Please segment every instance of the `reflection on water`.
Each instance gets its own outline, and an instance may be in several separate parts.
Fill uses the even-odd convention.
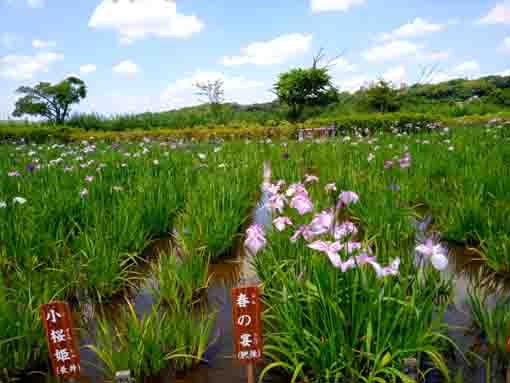
[[[479,343],[479,331],[474,331],[473,322],[468,303],[469,294],[475,288],[481,293],[487,296],[486,304],[489,308],[493,307],[498,300],[504,297],[502,293],[505,288],[502,281],[494,281],[490,286],[481,283],[487,274],[478,252],[472,249],[456,245],[449,245],[449,266],[445,274],[454,277],[455,281],[453,288],[453,301],[448,308],[444,320],[448,327],[448,335],[465,354]],[[485,382],[485,367],[481,361],[471,360],[472,366],[456,351],[454,359],[450,359],[449,364],[450,370],[454,374],[458,371],[462,371],[464,383],[474,383]],[[492,378],[491,382],[505,382],[503,375],[497,375]]]
[[[246,370],[233,356],[234,349],[233,344],[232,310],[230,296],[230,288],[245,284],[259,284],[251,258],[240,240],[231,253],[230,257],[221,263],[210,265],[209,270],[210,279],[206,297],[208,307],[217,311],[217,315],[209,346],[204,357],[205,361],[196,369],[185,376],[181,376],[170,370],[165,371],[158,377],[146,379],[145,382],[217,383],[246,381]],[[467,303],[469,291],[475,286],[483,289],[488,296],[488,306],[494,305],[502,296],[506,297],[510,284],[505,280],[494,275],[490,279],[477,250],[445,243],[449,250],[449,265],[443,276],[447,279],[451,277],[455,279],[452,304],[448,307],[444,321],[449,327],[448,334],[464,353],[477,341],[475,333],[467,331],[473,326]],[[120,310],[125,303],[124,298],[120,298],[107,305],[92,304],[86,297],[86,292],[81,292],[82,296],[78,296],[79,312],[75,312],[77,324],[85,330],[80,341],[80,345],[93,344],[99,317],[106,317],[113,323],[118,322]],[[127,296],[133,304],[138,316],[150,312],[155,302],[151,292],[157,285],[157,280],[151,274],[150,264],[143,270],[146,277],[141,285],[128,292]],[[464,383],[484,382],[484,370],[479,363],[471,367],[461,355],[457,353],[456,358],[449,358],[449,368],[454,376],[458,370],[462,371]],[[80,382],[102,382],[101,363],[94,353],[83,347],[81,353],[84,376]],[[272,212],[265,207],[269,194],[262,189],[261,198],[252,214],[251,221],[265,226],[266,230],[271,230]],[[176,245],[171,239],[154,242],[149,254],[143,254],[145,259],[152,259],[160,253],[170,254]],[[421,242],[430,235],[429,228],[432,221],[430,214],[424,214],[425,218],[415,222],[416,240]],[[264,167],[264,184],[271,181],[271,166],[267,162]],[[268,376],[264,381],[284,382],[288,380],[277,376]],[[257,366],[258,374],[264,366]],[[33,381],[44,381],[39,379],[29,379]]]
[[[206,382],[217,383],[246,381],[246,369],[233,357],[234,353],[232,315],[230,288],[245,284],[259,284],[252,262],[252,257],[244,248],[240,240],[231,253],[230,257],[221,263],[209,265],[209,284],[207,290],[207,307],[217,311],[216,319],[209,346],[204,357],[205,361],[195,370],[185,376],[175,376],[175,372],[165,370],[160,376],[144,380],[148,382],[168,382],[197,383]],[[141,270],[145,276],[143,283],[127,292],[126,296],[117,299],[106,305],[97,304],[88,299],[86,292],[82,292],[77,297],[79,310],[75,312],[75,318],[82,330],[79,342],[81,345],[94,344],[99,318],[106,318],[112,323],[118,323],[121,309],[126,303],[125,298],[130,300],[139,316],[150,313],[155,301],[151,292],[157,285],[157,280],[152,274],[149,261]],[[81,347],[83,377],[79,382],[103,382],[104,378],[101,369],[102,363],[91,350]],[[263,225],[269,230],[271,226],[272,212],[264,206],[270,195],[262,188],[261,198],[252,214],[251,222]],[[175,242],[170,239],[156,241],[143,255],[142,259],[157,259],[158,254],[171,254],[172,249],[179,256]],[[264,182],[271,182],[271,167],[267,161],[264,165]],[[264,381],[284,381],[269,376]],[[257,366],[256,371],[260,373],[262,366]]]
[[[445,314],[443,321],[448,327],[447,335],[451,338],[464,355],[455,350],[448,360],[448,367],[453,378],[460,372],[463,383],[477,383],[486,382],[485,368],[482,362],[473,358],[468,362],[465,356],[475,345],[479,344],[479,333],[474,327],[468,301],[470,293],[476,291],[486,297],[486,306],[490,309],[501,299],[507,299],[510,288],[510,284],[507,279],[492,273],[487,267],[479,252],[475,249],[452,243],[442,243],[448,250],[448,268],[441,273],[444,280],[453,279],[452,300]],[[430,232],[430,227],[432,220],[430,213],[425,213],[423,219],[415,221],[416,239],[417,243],[422,243],[428,238],[439,240],[439,233]],[[503,374],[494,374],[490,382],[505,382]],[[420,261],[417,257],[417,267]]]

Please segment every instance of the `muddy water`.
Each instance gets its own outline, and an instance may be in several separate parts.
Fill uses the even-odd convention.
[[[150,379],[150,382],[167,383],[165,382],[200,383],[246,382],[246,368],[242,366],[233,358],[234,350],[230,289],[236,286],[259,283],[252,261],[251,255],[246,252],[240,243],[235,249],[231,257],[218,264],[211,264],[209,268],[210,281],[207,290],[207,306],[217,311],[215,325],[211,336],[210,345],[205,356],[206,361],[196,369],[184,376],[179,376],[169,371],[165,372],[159,377]],[[86,336],[80,339],[81,345],[94,344],[94,335],[97,330],[97,316],[106,317],[113,323],[117,321],[120,308],[126,303],[122,298],[106,307],[89,303],[84,298],[80,305],[80,312],[76,314],[76,319]],[[144,272],[148,276],[142,285],[127,294],[139,316],[150,312],[155,302],[151,291],[153,287],[157,286],[157,281],[150,273],[150,266]],[[101,371],[102,363],[92,351],[82,347],[81,352],[83,372],[84,377],[79,381],[84,382],[104,382],[104,375]],[[266,226],[271,226],[272,214],[264,207],[269,195],[262,191],[262,197],[252,214],[251,221]],[[163,240],[155,243],[151,248],[150,253],[146,253],[143,258],[153,258],[161,253],[168,253],[174,245],[171,240]],[[266,163],[264,170],[264,181],[269,182],[271,175],[270,166]],[[284,382],[284,379],[268,375],[264,382]],[[256,367],[256,371],[260,372],[264,365]]]
[[[480,333],[475,327],[468,303],[469,295],[475,288],[481,294],[487,297],[486,302],[487,307],[492,308],[500,299],[508,299],[508,293],[510,289],[510,283],[507,279],[491,274],[477,250],[466,246],[452,243],[442,243],[448,250],[448,256],[449,262],[447,270],[442,272],[442,277],[446,280],[453,279],[453,287],[448,307],[443,320],[448,327],[447,334],[453,341],[461,352],[454,350],[448,358],[448,366],[452,379],[458,374],[462,376],[462,383],[487,383],[485,365],[480,359],[465,357],[471,351],[480,351]],[[422,242],[428,237],[435,237],[434,233],[431,229],[432,215],[425,213],[423,220],[415,222],[417,242]],[[502,371],[493,367],[490,382],[495,383],[506,381]],[[436,239],[440,239],[438,234]]]
[[[233,333],[231,312],[230,289],[240,285],[258,283],[251,256],[245,252],[242,246],[237,246],[231,257],[220,264],[211,264],[209,272],[211,278],[207,291],[207,305],[217,310],[216,322],[211,336],[210,346],[205,355],[206,362],[185,376],[176,375],[171,371],[166,371],[159,377],[146,380],[157,383],[175,382],[186,383],[207,383],[246,382],[245,370],[233,357]],[[448,334],[464,354],[479,340],[475,331],[471,331],[472,321],[467,304],[468,292],[472,286],[480,286],[479,277],[484,274],[483,264],[477,252],[459,246],[444,244],[449,247],[449,267],[443,274],[445,278],[455,278],[451,303],[448,308],[444,320],[448,327]],[[448,359],[448,366],[453,377],[461,370],[463,382],[470,383],[485,383],[485,370],[480,362],[470,365],[458,351]],[[128,294],[139,316],[150,312],[155,302],[150,289],[157,283],[147,268],[148,276],[143,285]],[[94,335],[97,325],[96,319],[102,307],[82,301],[80,305],[80,312],[76,319],[80,325],[90,336],[80,339],[81,345],[94,344]],[[104,381],[100,368],[101,363],[92,351],[82,347],[81,352],[84,370],[84,376],[80,382],[100,382]],[[509,284],[504,281],[492,280],[491,286],[486,291],[489,296],[488,304],[492,305],[499,299],[507,295]],[[269,195],[262,193],[261,200],[254,211],[252,221],[270,227],[272,217],[270,212],[263,207]],[[108,306],[106,313],[113,323],[117,320],[119,309],[126,303],[121,299]],[[422,240],[428,234],[427,230],[432,218],[428,215],[423,221],[417,222],[418,240]],[[156,253],[167,252],[173,246],[170,240],[157,242],[150,252]],[[288,381],[284,377],[266,376],[265,382],[283,382]],[[270,167],[266,164],[264,172],[265,183],[271,179]],[[504,382],[503,374],[495,374],[490,382]],[[257,366],[258,373],[264,366]]]

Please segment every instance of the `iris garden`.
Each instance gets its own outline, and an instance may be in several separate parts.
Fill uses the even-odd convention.
[[[103,309],[118,303],[121,313],[113,319],[104,314],[99,320],[94,343],[80,345],[96,353],[106,378],[112,378],[117,370],[130,369],[136,378],[155,376],[165,369],[191,371],[203,362],[214,339],[215,309],[206,304],[211,265],[228,261],[239,246],[244,247],[263,289],[265,336],[265,366],[260,379],[276,372],[295,382],[380,381],[411,381],[413,373],[421,379],[435,369],[446,378],[456,374],[451,365],[451,353],[467,354],[470,350],[458,348],[442,318],[454,300],[455,280],[470,270],[454,266],[461,262],[450,251],[455,246],[475,252],[478,273],[469,275],[473,324],[486,338],[487,351],[477,358],[497,371],[507,367],[501,342],[508,334],[508,302],[501,297],[494,309],[484,301],[488,293],[501,295],[510,272],[510,130],[503,122],[477,126],[440,126],[372,132],[354,128],[332,139],[314,138],[299,140],[256,138],[230,141],[205,142],[158,137],[127,141],[32,142],[28,140],[4,141],[0,153],[0,362],[5,378],[25,377],[28,373],[49,371],[47,350],[38,306],[55,298],[70,302],[78,318],[83,313],[85,300]],[[128,291],[140,289],[150,274],[157,284],[150,289],[155,301],[150,312],[141,317],[134,311]],[[253,222],[252,213],[263,193],[268,197],[269,222]],[[158,240],[172,238],[172,249],[147,257],[147,252]],[[271,163],[272,180],[263,183],[263,163]]]

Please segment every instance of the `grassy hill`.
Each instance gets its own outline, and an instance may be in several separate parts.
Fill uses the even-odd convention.
[[[224,103],[216,113],[206,104],[157,113],[128,114],[109,117],[96,114],[84,114],[74,115],[68,122],[68,126],[88,131],[114,131],[165,129],[185,129],[203,127],[230,127],[239,128],[255,126],[270,127],[288,124],[288,109],[276,100],[272,102],[247,105],[242,105],[235,103]],[[397,90],[398,107],[395,111],[400,113],[425,115],[440,119],[468,116],[486,116],[510,112],[510,76],[488,76],[472,80],[458,79],[436,84],[417,84]],[[299,121],[319,120],[324,121],[350,117],[374,118],[379,114],[368,102],[368,88],[363,88],[353,93],[339,93],[337,102],[326,107],[306,108]],[[9,124],[14,125],[12,120]]]

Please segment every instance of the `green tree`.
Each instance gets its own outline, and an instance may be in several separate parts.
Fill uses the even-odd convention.
[[[87,89],[85,83],[77,77],[68,77],[67,79],[54,85],[47,82],[39,82],[35,87],[25,86],[18,88],[16,92],[25,96],[17,100],[13,114],[14,117],[20,117],[24,115],[36,116],[40,116],[48,119],[48,121],[58,125],[63,124],[70,113],[72,104],[76,104],[86,97],[87,93]]]
[[[338,92],[332,83],[331,77],[329,73],[329,66],[318,67],[318,61],[323,57],[320,52],[318,56],[314,58],[313,67],[306,69],[299,68],[280,74],[275,85],[275,92],[280,102],[286,104],[290,109],[289,115],[293,119],[299,118],[306,106],[325,106],[338,100]]]
[[[503,106],[510,106],[510,88],[505,88],[507,89],[497,89],[493,91],[489,94],[488,98],[491,103]]]
[[[367,93],[367,99],[369,106],[378,111],[382,113],[387,112],[391,112],[396,111],[400,109],[400,103],[398,91],[393,88],[390,83],[383,80],[379,80],[379,81],[368,88]]]

